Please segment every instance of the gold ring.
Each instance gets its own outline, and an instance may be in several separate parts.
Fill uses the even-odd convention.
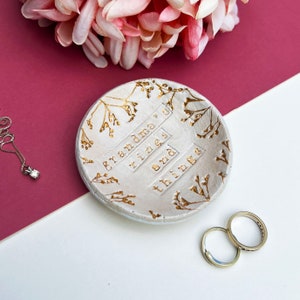
[[[266,226],[262,220],[256,215],[250,212],[246,211],[240,211],[231,216],[229,220],[228,221],[227,228],[227,232],[230,239],[235,246],[240,248],[242,250],[250,251],[254,251],[259,249],[264,245],[266,241],[268,236],[268,232]],[[249,218],[255,222],[258,226],[261,233],[261,240],[259,244],[254,246],[249,246],[245,245],[238,241],[238,240],[232,231],[232,224],[233,220],[237,217],[245,217]]]
[[[228,234],[228,230],[222,227],[213,227],[205,231],[205,232],[202,237],[201,244],[201,251],[203,256],[206,260],[209,263],[217,267],[224,268],[229,267],[235,264],[239,258],[241,249],[239,248],[241,247],[236,247],[236,254],[232,261],[228,262],[224,262],[217,259],[206,249],[206,243],[205,243],[207,235],[211,232],[214,231],[221,231],[227,234]]]

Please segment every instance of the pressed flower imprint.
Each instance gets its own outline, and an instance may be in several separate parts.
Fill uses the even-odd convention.
[[[81,140],[80,138],[81,143],[81,147],[85,149],[86,150],[87,150],[93,146],[94,142],[90,139],[88,137],[84,129],[82,127],[81,129]]]
[[[92,182],[96,183],[105,184],[117,183],[118,185],[119,181],[116,177],[112,176],[110,176],[106,173],[102,174],[98,172],[94,178],[93,177]]]
[[[151,216],[153,219],[157,219],[157,218],[161,217],[161,214],[157,213],[155,213],[151,210],[149,210],[149,212]]]
[[[174,194],[173,199],[173,205],[174,203],[176,209],[179,210],[193,210],[196,208],[189,207],[195,204],[205,203],[210,201],[210,194],[208,185],[210,176],[209,173],[202,178],[200,179],[199,175],[196,175],[194,179],[197,185],[193,185],[189,190],[195,193],[203,199],[196,201],[191,201],[182,196],[180,191],[176,191]]]
[[[91,159],[86,158],[88,157],[81,157],[81,159],[84,165],[85,164],[91,164],[95,162]]]
[[[110,102],[112,103],[100,99],[99,102],[95,108],[91,113],[91,117],[87,121],[88,126],[92,131],[93,127],[93,119],[95,112],[101,107],[103,112],[102,121],[99,130],[100,133],[108,130],[110,137],[114,137],[114,126],[120,126],[120,122],[114,111],[120,109],[126,113],[129,117],[128,122],[131,122],[134,118],[136,114],[137,110],[136,111],[137,102],[131,101],[125,98],[110,97],[111,99],[116,101]],[[110,98],[108,95],[104,98]]]
[[[222,162],[226,164],[227,165],[229,164],[228,155],[228,154],[230,151],[229,140],[226,140],[221,143],[226,148],[222,148],[219,153],[219,155],[215,157],[215,160],[218,162]]]
[[[108,196],[110,201],[113,202],[120,202],[133,206],[135,205],[135,203],[132,199],[136,198],[136,195],[132,194],[125,194],[124,191],[120,190],[115,192],[114,192],[110,194],[105,195]]]

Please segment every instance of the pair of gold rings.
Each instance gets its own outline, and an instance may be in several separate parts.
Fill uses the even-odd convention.
[[[219,227],[213,227],[204,232],[201,242],[201,251],[203,255],[207,262],[217,267],[224,268],[234,265],[237,261],[239,259],[241,250],[250,251],[254,251],[260,249],[264,245],[266,241],[268,236],[268,232],[265,224],[258,216],[253,213],[246,211],[241,211],[236,213],[230,217],[227,224],[227,228]],[[235,246],[236,250],[235,257],[231,261],[227,262],[221,261],[215,258],[211,253],[211,252],[206,249],[206,241],[207,235],[214,231],[221,231],[227,234],[231,243]],[[251,246],[246,245],[240,242],[234,234],[232,228],[233,220],[238,217],[245,217],[250,219],[256,223],[260,231],[261,237],[260,241],[257,245]]]

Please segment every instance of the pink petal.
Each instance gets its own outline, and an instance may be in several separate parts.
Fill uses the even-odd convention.
[[[102,43],[96,35],[91,32],[89,32],[88,37],[86,40],[85,44],[96,57],[97,55],[97,57],[105,54],[105,50],[103,45]]]
[[[109,64],[104,56],[95,56],[85,44],[83,44],[82,47],[84,52],[86,56],[90,61],[92,63],[97,67],[100,68],[104,68]]]
[[[232,31],[235,26],[235,23],[232,16],[231,15],[227,15],[229,16],[226,16],[220,29],[225,32]]]
[[[147,68],[150,68],[153,62],[154,62],[154,58],[150,57],[149,57],[147,52],[141,49],[140,48],[138,55],[138,60],[141,64]]]
[[[161,35],[160,32],[156,32],[154,36],[151,40],[152,41],[146,42],[142,42],[142,46],[143,50],[147,51],[148,52],[156,52],[160,47],[162,43]]]
[[[190,1],[185,1],[183,6],[179,9],[182,13],[189,16],[194,17],[196,16],[196,7],[189,2]]]
[[[75,15],[67,15],[63,14],[56,9],[57,8],[53,8],[51,9],[35,9],[34,12],[37,12],[41,17],[46,18],[53,21],[58,22],[62,22],[70,20]]]
[[[108,37],[121,40],[122,41],[126,41],[122,32],[113,22],[109,22],[103,17],[102,13],[102,9],[99,9],[96,15],[96,19],[95,21],[97,30],[96,30],[98,34]]]
[[[66,47],[71,45],[72,43],[72,34],[74,23],[74,22],[75,21],[71,20],[67,22],[62,22],[57,24],[55,29],[56,35],[55,34],[56,39],[62,46]]]
[[[168,0],[166,1],[170,4],[169,5],[176,9],[179,9],[184,5],[185,1],[186,0]]]
[[[137,37],[141,35],[141,31],[136,27],[124,21],[123,21],[121,26],[121,30],[124,35],[128,36]]]
[[[200,38],[199,42],[195,47],[191,47],[189,44],[184,41],[183,48],[184,46],[184,49],[185,57],[190,60],[196,60],[201,54],[205,48],[209,40],[208,36],[204,33],[202,37]]]
[[[140,36],[142,41],[150,41],[153,37],[155,33],[156,32],[151,31],[143,30],[143,28],[140,29],[141,33]]]
[[[138,18],[139,23],[143,29],[150,31],[160,31],[161,29],[162,24],[159,20],[159,14],[156,12],[151,12],[149,13],[144,13],[139,15]]]
[[[226,9],[226,13],[230,13],[235,5],[236,5],[236,0],[224,0],[225,5]]]
[[[235,6],[231,12],[230,14],[233,16],[235,23],[235,25],[239,23],[240,20],[238,14],[238,7],[236,4]]]
[[[197,59],[204,49],[209,39],[207,34],[203,30],[203,21],[202,19],[198,20],[194,20],[196,19],[190,17],[188,20],[187,27],[182,33],[183,39],[183,47],[185,55],[187,59],[193,60]]]
[[[161,12],[161,13],[159,17],[159,21],[162,22],[169,22],[175,20],[180,17],[181,12],[179,10],[172,8],[174,7],[168,6]]]
[[[174,35],[167,37],[169,38],[165,40],[164,38],[163,41],[162,46],[168,48],[173,48],[176,44],[178,40],[179,34],[172,34]]]
[[[112,0],[98,0],[98,3],[99,7],[103,8],[106,4],[107,4]]]
[[[105,5],[103,13],[105,18],[110,21],[111,20],[116,18],[120,18],[128,16],[133,16],[138,14],[144,10],[148,5],[151,1],[152,0],[113,0],[115,1],[111,1],[106,5]]]
[[[123,68],[127,70],[132,68],[136,62],[137,60],[139,49],[140,42],[140,38],[138,37],[128,37],[127,36],[126,41],[123,46],[122,55],[121,54],[120,64]]]
[[[230,11],[228,11],[228,13],[225,17],[222,25],[221,26],[221,30],[224,31],[231,31],[234,27],[235,25],[239,23],[238,10],[238,8],[235,2],[235,5],[231,7],[230,6]]]
[[[232,3],[234,4],[229,6],[227,11],[226,11],[227,13],[232,15],[236,18],[238,19],[238,7],[236,3]],[[236,25],[238,23],[237,21]]]
[[[177,26],[173,26],[166,24],[164,24],[162,30],[164,32],[170,35],[176,34],[181,32],[182,30],[186,28],[187,25],[180,26],[179,23]]]
[[[158,58],[162,56],[164,54],[169,50],[169,47],[161,47],[156,53],[153,58]]]
[[[207,23],[206,33],[208,36],[210,40],[214,38],[214,36],[212,24],[212,15],[209,15],[209,16],[205,18],[205,22]]]
[[[198,58],[201,55],[205,48],[209,40],[209,37],[205,34],[201,37],[198,49]]]
[[[84,43],[87,37],[93,21],[95,17],[97,8],[98,8],[98,4],[97,0],[87,0],[82,9],[79,16],[76,21],[74,27],[73,34],[72,38],[74,43],[80,45]]]
[[[106,52],[110,57],[112,61],[115,65],[119,63],[121,56],[123,46],[123,42],[119,40],[116,40],[108,38],[104,38],[104,45]]]
[[[209,15],[210,14],[218,7],[219,1],[217,0],[201,0],[196,17],[198,19],[202,19]],[[222,1],[221,1],[221,2],[225,3]]]
[[[41,15],[33,10],[40,9],[44,9],[49,8],[53,1],[54,0],[27,0],[22,6],[21,11],[22,15],[26,18],[33,19],[39,19]]]
[[[99,26],[95,21],[93,21],[91,27],[98,35],[105,36],[105,31],[100,27]]]
[[[223,1],[220,1],[218,6],[213,12],[211,16],[212,20],[212,25],[213,33],[214,37],[219,30],[224,20],[225,16],[226,8],[225,10],[225,5]]]
[[[79,13],[79,8],[81,5],[83,1],[84,0],[55,0],[55,6],[61,13],[66,14],[70,14],[73,12]]]
[[[198,45],[202,35],[203,27],[203,21],[202,19],[198,20],[192,19],[194,18],[189,18],[186,30],[186,40],[192,48],[196,47]]]

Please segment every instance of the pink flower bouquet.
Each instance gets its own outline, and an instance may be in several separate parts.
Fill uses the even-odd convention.
[[[137,61],[149,68],[156,58],[160,57],[170,49],[176,46],[182,47],[186,58],[192,60],[198,59],[209,41],[213,39],[219,31],[231,31],[239,21],[236,0],[96,0],[19,0],[23,3],[21,11],[24,17],[30,19],[38,20],[39,25],[43,27],[55,24],[55,38],[62,46],[66,47],[72,44],[81,45],[86,56],[96,67],[102,68],[107,66],[109,56],[113,64],[118,64],[126,69],[132,68]],[[242,0],[245,4],[249,0]]]

